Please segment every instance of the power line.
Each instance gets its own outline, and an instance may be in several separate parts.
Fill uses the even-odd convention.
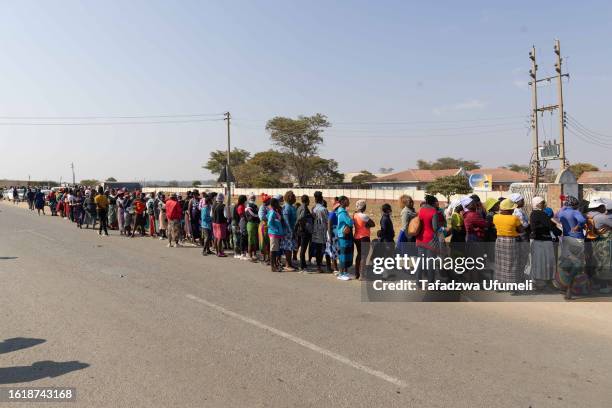
[[[106,119],[150,119],[173,118],[187,118],[223,116],[223,113],[202,113],[200,114],[173,114],[151,115],[118,116],[0,116],[0,120],[83,120]]]
[[[147,125],[170,124],[198,123],[205,122],[211,122],[224,121],[223,117],[218,119],[204,119],[182,120],[158,121],[131,121],[109,122],[73,122],[69,123],[53,122],[0,122],[0,126],[103,126],[126,125]]]

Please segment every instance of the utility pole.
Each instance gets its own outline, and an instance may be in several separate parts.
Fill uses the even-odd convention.
[[[77,185],[76,184],[75,177],[74,164],[72,161],[71,165],[72,173],[73,186]]]
[[[565,152],[565,114],[563,102],[563,94],[562,79],[564,75],[562,73],[562,61],[560,47],[560,41],[555,39],[554,51],[556,55],[556,59],[555,69],[557,73],[558,102],[559,116],[560,143],[560,159],[561,163],[560,167],[562,171],[567,168],[567,164]]]
[[[227,214],[230,214],[231,200],[231,191],[230,168],[230,154],[231,150],[230,127],[231,115],[229,111],[225,113],[225,119],[224,119],[227,123],[227,151],[226,174],[226,182],[227,194],[226,192],[227,200]]]
[[[537,83],[537,71],[538,67],[536,61],[536,50],[534,45],[529,55],[532,62],[532,67],[529,72],[532,79],[530,83],[532,88],[532,130],[533,152],[533,157],[531,165],[531,168],[533,176],[533,184],[536,189],[539,185],[540,162],[539,157],[538,114]]]

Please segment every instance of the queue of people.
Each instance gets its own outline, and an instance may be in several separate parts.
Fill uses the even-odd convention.
[[[190,191],[184,195],[118,190],[109,190],[75,187],[50,192],[46,197],[38,190],[27,191],[26,196],[30,209],[44,212],[45,203],[50,209],[51,214],[74,222],[78,228],[96,229],[99,235],[108,236],[108,229],[117,230],[124,237],[146,236],[166,241],[169,248],[186,245],[202,247],[202,256],[227,257],[226,251],[231,250],[234,258],[267,264],[273,272],[301,270],[306,273],[335,273],[340,280],[365,279],[365,269],[371,256],[370,242],[377,242],[394,251],[407,252],[417,256],[433,258],[448,254],[455,257],[486,254],[491,264],[491,277],[501,282],[516,283],[529,279],[534,280],[537,290],[563,290],[567,298],[590,293],[594,287],[602,293],[610,293],[612,240],[612,202],[593,198],[581,212],[579,199],[569,196],[563,198],[563,206],[556,214],[542,197],[534,197],[530,214],[525,209],[525,199],[518,193],[506,198],[481,200],[476,194],[449,203],[443,210],[435,196],[427,195],[417,211],[412,197],[402,195],[399,230],[395,231],[390,203],[382,204],[378,231],[373,233],[376,223],[368,213],[366,200],[358,200],[353,209],[347,196],[336,197],[329,206],[320,191],[314,192],[314,206],[306,194],[297,199],[292,190],[282,195],[240,195],[228,209],[223,193]],[[480,271],[470,271],[460,276],[448,271],[422,268],[416,271],[416,280],[457,279],[475,282],[486,278]]]

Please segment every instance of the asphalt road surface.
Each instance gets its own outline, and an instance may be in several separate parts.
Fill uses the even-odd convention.
[[[101,407],[598,407],[612,407],[612,306],[608,303],[361,303],[359,282],[341,282],[329,275],[277,274],[260,265],[232,259],[203,258],[196,248],[167,249],[162,242],[149,238],[122,239],[114,231],[108,239],[54,217],[39,217],[26,209],[0,204],[0,386],[75,387],[78,401],[64,406]],[[4,406],[29,406],[25,404],[0,404]]]

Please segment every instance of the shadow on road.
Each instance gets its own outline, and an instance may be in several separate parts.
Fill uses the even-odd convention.
[[[75,371],[89,367],[89,364],[76,361],[62,362],[43,361],[34,363],[30,366],[21,366],[0,368],[0,384],[14,384],[30,382],[49,377],[54,378]]]
[[[18,257],[0,257],[0,260],[11,260],[18,259]]]
[[[26,338],[10,338],[12,339],[7,339],[0,343],[0,354],[4,354],[36,346],[45,342],[46,340],[42,339]]]

